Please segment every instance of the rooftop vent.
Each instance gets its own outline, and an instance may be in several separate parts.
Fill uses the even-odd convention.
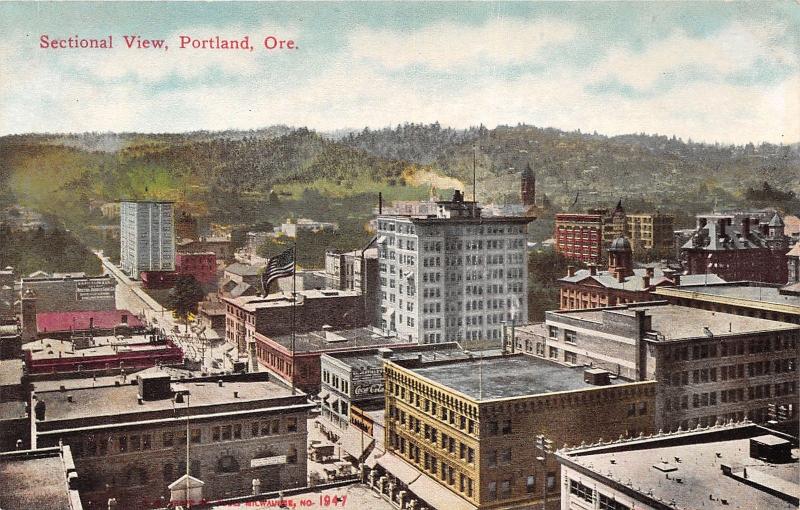
[[[610,374],[607,370],[592,368],[584,371],[584,382],[592,385],[599,386],[610,385]]]
[[[138,387],[138,397],[144,400],[157,400],[171,397],[170,384],[170,379],[169,375],[153,374],[155,375],[139,375],[136,379]]]
[[[750,458],[759,459],[771,463],[782,463],[791,461],[791,444],[788,440],[770,434],[750,438]]]

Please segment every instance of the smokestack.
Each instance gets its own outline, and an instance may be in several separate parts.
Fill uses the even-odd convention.
[[[750,234],[750,217],[746,217],[742,219],[742,234],[744,238],[748,238]]]
[[[378,204],[379,214],[382,214],[382,204],[383,206],[382,197],[382,192],[379,192],[378,200],[379,202]]]

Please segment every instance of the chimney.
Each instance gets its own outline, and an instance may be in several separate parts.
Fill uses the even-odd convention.
[[[649,289],[650,288],[651,278],[649,275],[645,275],[644,277],[643,275],[643,286],[645,290]]]
[[[616,270],[616,277],[619,283],[624,283],[625,279],[625,276],[623,271],[621,268]]]
[[[567,276],[570,277],[574,276],[575,274],[575,267],[571,265],[569,265],[567,269]]]
[[[588,265],[590,273],[591,276],[596,276],[597,274],[597,265],[593,263]]]
[[[750,233],[750,217],[746,217],[742,219],[742,235],[745,239],[749,237]]]
[[[653,278],[654,276],[654,269],[653,267],[650,267],[646,268],[646,276],[649,278]]]
[[[221,387],[223,386],[223,381],[224,380],[220,379],[218,381],[218,386]]]
[[[673,276],[673,281],[675,286],[680,286],[681,280],[681,274],[676,272]]]
[[[382,197],[382,192],[379,192],[378,201],[378,213],[381,214],[382,214],[382,204],[383,206]]]
[[[697,220],[697,228],[698,230],[706,226],[707,222],[707,218],[702,217],[698,217]]]
[[[89,329],[90,331],[94,329],[94,319],[95,318],[91,317],[89,319]]]

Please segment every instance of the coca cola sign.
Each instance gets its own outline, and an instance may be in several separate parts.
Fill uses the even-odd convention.
[[[381,395],[385,392],[385,387],[383,382],[379,382],[371,384],[364,384],[354,385],[353,393],[355,397],[364,396]]]

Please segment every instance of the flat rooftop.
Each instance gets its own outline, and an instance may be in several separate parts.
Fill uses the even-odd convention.
[[[570,367],[536,357],[517,355],[484,358],[474,357],[468,361],[460,361],[439,365],[409,369],[417,374],[480,401],[536,395],[540,394],[598,388],[601,387],[584,382],[584,366]],[[611,385],[625,383],[617,379],[611,379]]]
[[[0,455],[0,488],[0,508],[9,509],[29,509],[72,510],[67,481],[66,468],[59,454],[48,449],[48,454],[38,454],[30,450],[30,456],[26,457],[17,452],[12,455]]]
[[[563,457],[606,478],[621,481],[643,496],[652,490],[652,498],[659,498],[668,505],[673,501],[678,509],[743,510],[766,509],[796,509],[797,506],[764,490],[741,482],[734,477],[723,475],[722,465],[731,466],[734,474],[743,477],[746,467],[747,477],[753,484],[796,496],[800,493],[800,470],[797,447],[792,448],[793,462],[779,464],[766,462],[749,456],[749,437],[724,440],[702,439],[720,433],[713,428],[704,433],[686,434],[687,438],[696,437],[693,442],[669,445],[670,439],[642,440],[638,448],[633,445],[623,451],[612,451],[608,448],[598,447],[599,453],[566,453]]]
[[[19,359],[10,359],[8,360],[0,360],[0,386],[19,385],[24,374],[24,362]]]
[[[0,420],[13,420],[27,418],[28,416],[26,409],[26,402],[18,401],[12,401],[0,403]]]
[[[732,284],[708,285],[696,285],[682,286],[677,289],[670,289],[670,294],[678,292],[684,295],[693,294],[698,294],[723,297],[751,301],[754,306],[765,304],[782,305],[796,308],[796,313],[800,314],[800,295],[794,294],[782,294],[779,287],[761,284],[754,282],[738,283]]]
[[[37,360],[63,358],[75,358],[113,355],[126,352],[141,352],[158,351],[175,347],[167,343],[154,344],[149,342],[149,337],[144,335],[132,335],[134,336],[121,338],[112,336],[98,337],[93,338],[94,346],[80,349],[75,347],[71,341],[52,339],[47,338],[23,344],[22,349],[31,352],[31,360]]]
[[[142,404],[138,404],[138,386],[130,383],[137,379],[133,375],[125,385],[88,388],[77,388],[66,391],[44,391],[37,393],[38,400],[46,402],[46,414],[44,422],[136,414],[157,411],[169,411],[169,416],[173,416],[173,409],[186,406],[186,404],[175,404],[171,397],[158,400],[144,400]],[[190,409],[196,409],[204,407],[229,405],[228,411],[234,408],[253,408],[253,403],[262,402],[269,406],[269,400],[292,396],[292,390],[274,381],[226,382],[220,387],[214,379],[207,381],[181,381],[172,383],[173,390],[178,389],[190,391]],[[238,392],[238,397],[234,399],[234,392]]]
[[[663,334],[663,341],[675,341],[709,336],[709,330],[712,336],[725,336],[784,331],[800,330],[800,325],[706,310],[669,304],[634,304],[628,306],[602,310],[598,309],[558,312],[552,315],[570,317],[599,324],[603,323],[604,314],[617,314],[635,318],[635,311],[643,310],[652,317],[651,332]]]
[[[152,367],[138,371],[130,372],[124,374],[93,377],[64,378],[44,380],[38,380],[31,383],[33,391],[37,393],[41,392],[58,391],[63,386],[66,390],[70,390],[84,388],[90,388],[128,384],[139,375],[145,375],[158,373],[170,376],[173,381],[178,382],[182,379],[193,379],[201,376],[200,372],[193,371],[181,368],[165,366],[159,367]]]
[[[399,344],[407,345],[404,341],[396,337],[388,337],[375,332],[369,328],[356,328],[344,330],[316,331],[312,332],[295,334],[295,352],[312,352],[343,349],[379,347],[386,346],[390,348],[394,345]],[[267,337],[290,350],[292,344],[291,335],[280,335]]]
[[[424,362],[443,360],[467,359],[468,355],[455,342],[439,344],[431,344],[407,347],[389,347],[392,351],[391,356],[387,358],[383,357],[377,349],[367,352],[351,352],[331,353],[330,356],[346,364],[356,370],[382,367],[384,359],[388,359],[392,361],[411,359],[421,356]]]
[[[282,293],[274,293],[267,296],[243,296],[232,298],[223,298],[224,300],[245,310],[251,312],[261,309],[277,307],[284,307],[291,306],[292,302],[290,295]],[[303,299],[319,299],[345,297],[354,297],[362,295],[359,291],[349,290],[319,289],[309,289],[296,292],[298,295],[298,300],[297,305],[302,307]]]

